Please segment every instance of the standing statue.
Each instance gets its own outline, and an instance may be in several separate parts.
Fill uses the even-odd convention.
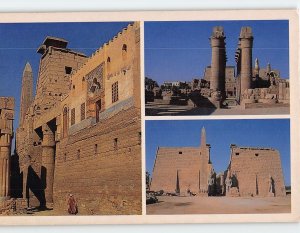
[[[271,175],[269,175],[268,185],[269,187],[269,194],[274,195],[274,184],[273,179]]]
[[[229,193],[230,189],[232,186],[232,180],[231,176],[227,175],[225,182],[226,188],[226,194]]]
[[[211,169],[208,179],[208,185],[210,186],[214,184],[214,176],[213,178],[214,173],[213,169]]]
[[[208,195],[210,196],[215,194],[215,188],[214,186],[215,182],[214,171],[215,170],[211,169],[208,179]]]

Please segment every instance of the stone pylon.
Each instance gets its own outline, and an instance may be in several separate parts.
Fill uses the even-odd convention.
[[[241,30],[239,39],[241,52],[241,93],[242,97],[245,91],[245,90],[250,89],[252,85],[252,56],[253,38],[252,31],[251,27],[242,27]]]
[[[212,91],[216,91],[220,92],[221,95],[224,99],[225,95],[225,76],[226,62],[225,37],[224,31],[223,27],[219,26],[215,26],[213,30],[212,34],[210,38],[210,43],[212,50],[211,67],[210,88]]]
[[[20,104],[20,113],[19,122],[20,126],[22,126],[26,115],[26,113],[30,106],[32,102],[33,98],[33,75],[31,66],[28,61],[26,64],[23,72],[22,83],[21,97]]]

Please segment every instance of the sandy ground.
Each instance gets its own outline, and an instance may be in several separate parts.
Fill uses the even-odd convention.
[[[255,198],[233,197],[184,197],[162,196],[158,196],[159,203],[146,205],[147,214],[151,215],[168,214],[242,214],[242,213],[246,214],[255,213],[259,214],[268,213],[287,213],[291,212],[291,200],[290,196],[285,197]]]
[[[159,116],[182,115],[268,115],[285,114],[289,114],[289,107],[276,107],[264,108],[242,109],[239,107],[230,108],[226,109],[201,108],[196,108],[189,106],[170,105],[159,103],[150,102],[146,104],[146,116]]]
[[[256,214],[271,213],[287,213],[291,212],[291,200],[290,195],[286,197],[264,198],[221,197],[184,197],[162,196],[158,196],[159,203],[146,205],[147,215],[178,214],[245,214],[258,213]],[[18,214],[16,215],[37,216],[69,216],[67,212],[63,213],[53,210],[47,210],[43,211],[32,211],[26,214]]]

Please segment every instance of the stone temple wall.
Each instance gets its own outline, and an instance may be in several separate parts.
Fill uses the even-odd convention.
[[[158,191],[163,190],[166,192],[175,193],[175,190],[179,187],[181,194],[186,194],[188,189],[192,192],[198,194],[200,189],[207,190],[207,180],[211,167],[207,160],[207,157],[203,158],[200,154],[200,148],[190,147],[174,147],[170,148],[164,147],[160,147],[157,151],[152,177],[150,189],[153,191]]]
[[[42,144],[41,146],[42,141],[37,134],[33,129],[33,118],[28,113],[22,125],[22,127],[17,128],[16,137],[16,154],[13,156],[17,156],[19,162],[18,166],[13,169],[20,169],[20,174],[19,179],[21,179],[22,187],[13,186],[17,189],[13,192],[21,193],[24,198],[30,198],[30,206],[38,206],[39,202],[36,194],[40,192],[39,178],[41,174],[41,170],[42,160],[41,162]]]
[[[62,96],[66,95],[69,91],[71,83],[70,82],[70,76],[75,70],[79,69],[86,60],[86,56],[82,54],[66,48],[55,47],[55,45],[47,47],[47,50],[43,51],[41,57],[36,92],[35,100],[34,100],[36,107],[39,107],[41,112],[45,112],[55,104],[60,102]],[[49,40],[48,36],[45,41]],[[56,40],[60,40],[59,38],[55,38]]]
[[[140,114],[139,109],[133,108],[121,111],[112,117],[92,127],[84,129],[78,133],[61,140],[57,147],[55,167],[54,190],[54,208],[63,214],[66,213],[66,201],[69,194],[73,193],[78,202],[80,214],[141,214],[141,195],[141,135]]]
[[[23,125],[17,130],[17,156],[19,160],[20,174],[23,184],[19,190],[24,198],[29,198],[29,206],[53,207],[62,214],[67,214],[66,204],[68,196],[72,193],[78,201],[79,207],[79,214],[141,214],[141,141],[140,102],[140,46],[139,23],[132,23],[125,28],[88,58],[81,54],[66,48],[68,42],[63,39],[48,36],[38,50],[42,55],[35,99],[28,110]],[[113,84],[117,89],[112,90]]]
[[[232,147],[231,158],[229,169],[230,175],[236,175],[238,183],[239,192],[240,196],[259,196],[264,197],[269,196],[270,180],[270,176],[272,177],[273,181],[274,192],[275,196],[286,196],[285,190],[284,179],[281,164],[280,155],[278,151],[273,149],[265,148],[252,148]]]

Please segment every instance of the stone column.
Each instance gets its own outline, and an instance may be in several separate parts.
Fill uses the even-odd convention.
[[[42,150],[42,165],[41,176],[42,182],[44,186],[45,195],[46,203],[53,203],[53,182],[54,178],[55,156],[55,138],[54,134],[47,124],[46,124],[42,126],[43,133]]]
[[[27,165],[24,169],[23,167],[23,185],[22,183],[23,187],[22,185],[23,189],[23,196],[24,200],[26,198],[28,198],[27,195],[27,179],[28,173],[28,169]]]
[[[252,56],[253,38],[252,31],[251,27],[242,27],[239,39],[240,40],[241,56],[241,95],[242,97],[246,89],[250,89],[251,88],[252,76]]]
[[[212,50],[211,71],[210,84],[210,88],[214,91],[220,91],[222,96],[224,97],[225,95],[225,77],[226,61],[225,40],[224,30],[222,26],[217,26],[213,28],[213,30],[212,34],[210,38],[210,43]]]
[[[10,151],[11,137],[9,134],[5,134],[1,136],[0,141],[0,198],[3,199],[7,198],[10,194]]]

